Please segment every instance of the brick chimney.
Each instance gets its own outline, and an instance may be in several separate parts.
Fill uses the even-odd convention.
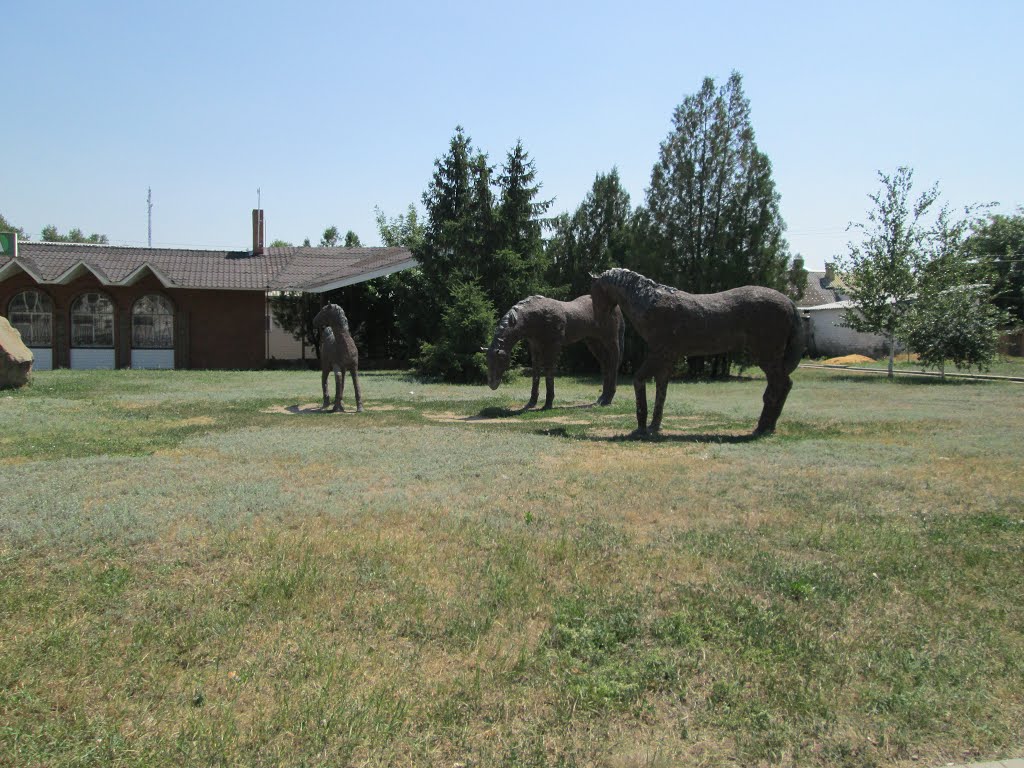
[[[262,209],[253,209],[252,213],[253,241],[252,251],[254,256],[260,256],[264,254],[264,240],[265,236],[264,213]]]
[[[835,264],[832,262],[825,262],[825,281],[828,283],[832,283],[835,279],[836,276],[835,271]]]

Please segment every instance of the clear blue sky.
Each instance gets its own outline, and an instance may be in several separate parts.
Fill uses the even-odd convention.
[[[733,68],[742,74],[759,146],[772,160],[791,247],[815,269],[846,248],[848,222],[863,219],[879,171],[910,165],[920,188],[937,181],[951,205],[997,200],[1008,214],[1024,203],[1024,66],[1019,51],[1024,2],[1009,2],[703,3],[681,2],[330,2],[61,2],[8,0],[3,4],[0,59],[6,108],[0,126],[0,213],[35,238],[46,224],[107,234],[113,244],[146,244],[146,187],[153,187],[153,245],[246,249],[250,243],[250,214],[260,187],[269,239],[316,242],[326,225],[354,230],[366,244],[378,244],[373,207],[393,216],[419,200],[458,123],[497,164],[519,138],[535,160],[545,196],[555,198],[552,212],[575,210],[598,173],[617,167],[634,204],[642,203],[660,143],[669,132],[672,110],[710,74],[721,84]]]

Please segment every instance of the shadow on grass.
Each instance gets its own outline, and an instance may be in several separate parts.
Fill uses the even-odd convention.
[[[529,408],[524,406],[515,409],[506,407],[494,406],[483,407],[475,416],[466,417],[465,420],[494,419],[506,418],[536,413],[550,415],[565,411],[597,408],[596,402],[582,404],[557,406],[545,410],[537,407]]]
[[[683,434],[673,433],[639,434],[635,432],[612,435],[592,435],[583,430],[577,430],[565,427],[554,427],[534,431],[538,435],[593,442],[610,443],[655,443],[712,444],[741,444],[755,442],[770,436],[750,433],[743,434],[715,433],[693,433]]]

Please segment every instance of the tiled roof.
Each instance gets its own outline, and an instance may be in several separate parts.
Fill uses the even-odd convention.
[[[808,271],[806,288],[803,296],[795,303],[800,307],[810,307],[835,303],[843,300],[846,296],[841,281],[835,276],[829,278],[827,272],[821,271]]]
[[[0,256],[0,279],[24,270],[40,283],[66,283],[85,273],[92,273],[104,285],[129,285],[151,272],[168,288],[247,290],[300,290],[320,292],[395,272],[416,265],[412,253],[406,248],[329,248],[301,247],[267,248],[263,255],[255,256],[250,252],[127,247],[23,241],[18,243],[18,257]]]

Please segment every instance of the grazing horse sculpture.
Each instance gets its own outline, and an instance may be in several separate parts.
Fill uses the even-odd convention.
[[[610,405],[615,394],[617,373],[622,355],[624,324],[621,312],[616,309],[604,318],[595,318],[591,296],[585,295],[567,303],[537,295],[529,297],[517,303],[499,321],[490,348],[480,348],[487,353],[489,387],[496,390],[509,365],[512,348],[521,339],[526,338],[530,351],[533,377],[531,395],[526,408],[534,408],[538,402],[540,371],[545,371],[546,397],[543,409],[550,409],[554,398],[554,373],[562,346],[582,340],[599,362],[603,377],[603,391],[596,404]]]
[[[649,429],[652,434],[660,429],[669,376],[677,359],[685,355],[711,355],[745,350],[766,374],[767,386],[763,396],[763,409],[754,434],[772,433],[792,385],[790,375],[797,366],[804,350],[803,326],[798,310],[788,297],[772,289],[756,286],[747,286],[712,294],[691,294],[660,284],[630,270],[615,268],[594,277],[591,288],[595,315],[608,314],[618,306],[648,344],[648,356],[634,375],[638,435],[648,432],[646,381],[653,376],[656,383],[656,399]]]
[[[325,305],[315,317],[313,323],[315,327],[322,329],[320,355],[322,374],[323,408],[327,408],[330,402],[327,383],[329,374],[333,369],[335,380],[335,397],[333,411],[345,411],[342,401],[346,370],[350,371],[355,392],[356,408],[357,412],[363,411],[358,375],[358,352],[354,341],[350,333],[347,318],[342,308],[334,303]]]

